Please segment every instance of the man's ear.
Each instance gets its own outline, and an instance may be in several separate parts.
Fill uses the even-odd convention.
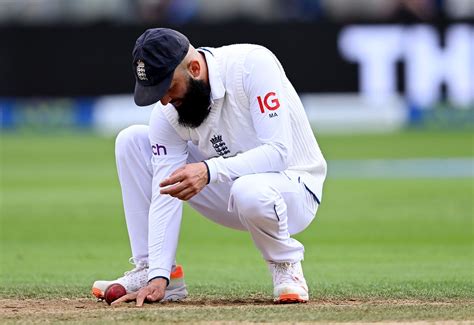
[[[188,65],[188,70],[194,78],[197,78],[200,74],[201,68],[200,64],[198,60],[191,60]]]

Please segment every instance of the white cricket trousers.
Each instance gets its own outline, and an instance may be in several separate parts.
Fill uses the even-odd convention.
[[[243,176],[230,183],[209,184],[203,190],[188,201],[190,206],[209,219],[226,227],[250,232],[252,239],[266,261],[275,262],[297,262],[303,259],[304,248],[301,243],[289,236],[304,230],[314,219],[318,206],[313,196],[298,179],[292,180],[284,173],[268,173],[254,174]],[[115,151],[118,174],[122,192],[125,215],[132,252],[134,260],[148,260],[148,215],[152,194],[152,172],[151,159],[152,153],[148,135],[148,125],[134,125],[121,131],[117,137]],[[198,162],[205,159],[193,144],[189,143],[189,153],[188,162]]]

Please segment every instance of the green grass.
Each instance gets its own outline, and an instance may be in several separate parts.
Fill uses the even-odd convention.
[[[474,157],[474,133],[463,131],[458,132],[452,131],[419,131],[413,130],[400,133],[374,134],[340,135],[331,136],[323,135],[318,137],[318,141],[325,155],[326,159],[360,159],[383,158],[439,158],[462,157]]]
[[[324,195],[324,201],[314,223],[298,237],[306,246],[305,273],[314,301],[363,301],[369,304],[338,310],[337,306],[300,306],[294,310],[303,312],[299,320],[345,320],[472,319],[474,294],[473,211],[474,179],[327,179]],[[116,277],[129,268],[127,261],[130,254],[121,203],[121,196],[115,170],[113,140],[85,134],[36,136],[2,134],[0,140],[1,173],[0,204],[0,298],[88,298],[90,286],[95,279]],[[214,224],[186,207],[177,259],[185,266],[186,279],[191,295],[203,300],[260,298],[265,300],[271,297],[271,280],[265,265],[247,233],[234,231]],[[344,136],[322,136],[318,139],[327,159],[473,157],[473,134],[465,132],[405,132],[399,134]],[[203,311],[195,308],[179,310],[161,320],[207,320],[288,321],[287,314],[280,306],[246,306]],[[384,307],[370,304],[374,301],[409,300],[431,303],[430,307],[388,305]],[[156,311],[151,309],[144,314],[127,314],[125,321],[148,321]],[[445,308],[435,302],[455,303]]]

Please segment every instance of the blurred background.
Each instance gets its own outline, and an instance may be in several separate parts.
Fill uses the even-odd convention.
[[[131,96],[134,80],[131,64],[131,52],[136,38],[148,27],[172,27],[186,34],[195,46],[218,46],[241,42],[262,44],[272,50],[281,61],[290,79],[301,96],[312,123],[319,132],[345,133],[388,132],[408,127],[454,129],[472,127],[474,119],[474,0],[176,0],[0,0],[0,126],[3,131],[21,131],[30,130],[46,132],[68,129],[92,130],[111,135],[129,124],[147,122],[150,109],[136,109]]]
[[[473,299],[474,141],[474,0],[17,0],[0,0],[0,297],[23,296],[64,296],[64,287],[78,297],[88,297],[91,282],[99,278],[115,278],[130,267],[127,263],[130,253],[114,159],[114,136],[125,126],[140,123],[147,124],[152,107],[137,108],[133,101],[134,79],[130,57],[136,38],[150,27],[172,27],[187,35],[194,46],[218,46],[240,42],[263,44],[277,55],[301,98],[329,167],[323,201],[314,223],[298,237],[306,246],[305,274],[317,298],[386,297],[428,299]],[[246,291],[271,293],[267,269],[247,234],[226,229],[200,218],[186,206],[177,261],[184,264],[192,294],[248,296]]]

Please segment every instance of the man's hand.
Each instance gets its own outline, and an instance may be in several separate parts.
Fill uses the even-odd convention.
[[[160,183],[160,187],[170,186],[160,190],[160,194],[168,194],[172,196],[185,201],[188,200],[201,191],[208,183],[208,173],[206,164],[204,162],[194,163],[188,164],[178,169]]]
[[[145,301],[150,302],[156,302],[162,300],[164,297],[167,284],[166,279],[160,278],[151,280],[148,285],[140,289],[139,291],[127,294],[118,299],[114,301],[111,305],[115,306],[121,303],[125,302],[136,301],[136,306],[141,307]]]

